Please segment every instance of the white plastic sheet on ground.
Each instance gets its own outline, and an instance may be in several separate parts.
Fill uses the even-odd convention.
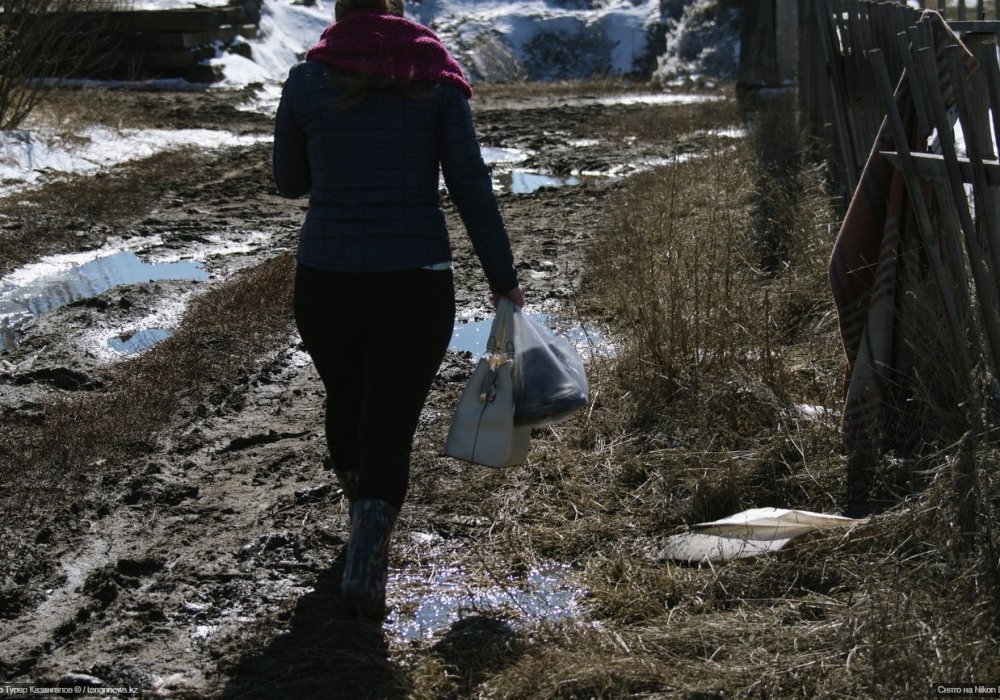
[[[811,533],[827,530],[846,529],[866,521],[839,516],[800,510],[776,508],[753,508],[719,520],[693,525],[690,532],[669,537],[658,558],[697,563],[706,561],[719,562],[759,555],[780,550],[795,539]]]

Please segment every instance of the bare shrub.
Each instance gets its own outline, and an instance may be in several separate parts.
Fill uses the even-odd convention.
[[[113,9],[121,3],[114,0],[5,0],[0,7],[0,131],[17,128],[41,100],[48,86],[47,79],[80,75],[95,67],[110,47],[101,46],[103,22],[99,19],[81,23],[81,13]]]
[[[608,315],[621,320],[625,343],[623,366],[639,389],[646,412],[641,421],[657,423],[669,405],[702,415],[701,426],[720,425],[719,434],[742,432],[757,417],[769,428],[773,423],[773,398],[780,358],[766,279],[747,259],[751,248],[746,217],[750,173],[728,153],[685,162],[641,176],[613,209],[615,217],[610,226],[617,233],[594,251],[595,283],[609,299]],[[754,404],[754,416],[734,413],[734,409]],[[697,421],[687,423],[698,431]]]

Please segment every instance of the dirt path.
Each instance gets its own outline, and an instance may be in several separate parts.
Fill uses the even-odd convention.
[[[445,659],[458,653],[463,625],[488,624],[476,611],[503,609],[521,626],[571,615],[580,595],[569,562],[546,561],[517,540],[484,543],[493,523],[493,497],[515,504],[528,486],[503,473],[476,474],[475,503],[462,502],[468,467],[440,456],[451,410],[473,363],[467,354],[450,352],[425,410],[413,458],[413,489],[396,534],[390,603],[394,607],[383,633],[339,616],[336,585],[346,526],[345,505],[322,465],[322,395],[314,372],[289,324],[286,344],[261,355],[255,368],[220,406],[190,405],[159,430],[155,448],[124,465],[125,482],[106,484],[102,498],[75,504],[71,518],[43,515],[27,529],[7,528],[8,541],[34,542],[25,548],[6,547],[0,602],[0,679],[39,685],[104,683],[176,696],[351,697],[360,676],[373,694],[404,693],[409,675],[425,667],[430,647]],[[36,419],[49,403],[100,391],[116,355],[106,351],[107,338],[142,327],[168,300],[183,300],[292,248],[304,204],[276,198],[270,182],[268,142],[254,146],[186,156],[181,164],[152,159],[149,172],[134,169],[153,195],[113,228],[77,215],[72,233],[44,239],[13,235],[43,224],[26,218],[0,236],[16,259],[119,246],[147,259],[197,259],[211,281],[165,281],[117,287],[52,311],[21,327],[17,345],[0,354],[0,410],[7,419]],[[485,145],[525,151],[521,167],[563,178],[582,170],[596,175],[575,184],[499,196],[532,310],[548,312],[565,324],[576,322],[574,303],[587,241],[600,232],[602,205],[619,181],[597,175],[672,156],[676,147],[594,131],[636,106],[602,105],[586,95],[518,98],[486,95],[477,102],[477,123]],[[217,96],[204,108],[189,95],[136,95],[124,113],[158,125],[225,127],[266,134],[269,122],[231,109]],[[486,289],[455,213],[448,207],[455,248],[458,305],[465,320],[486,318]],[[508,650],[515,631],[501,624],[489,637]],[[536,451],[558,441],[556,431],[536,437]]]

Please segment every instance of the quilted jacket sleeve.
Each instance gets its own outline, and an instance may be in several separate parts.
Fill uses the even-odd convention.
[[[273,172],[278,191],[283,196],[289,198],[298,198],[310,192],[311,184],[306,133],[296,119],[295,110],[295,100],[300,84],[299,73],[294,66],[284,84],[276,118],[273,149]]]
[[[490,171],[483,160],[476,136],[468,100],[457,90],[450,88],[445,102],[441,138],[442,149],[441,156],[442,170],[448,191],[458,210],[488,280],[491,291],[504,294],[518,285],[508,236],[493,192]]]

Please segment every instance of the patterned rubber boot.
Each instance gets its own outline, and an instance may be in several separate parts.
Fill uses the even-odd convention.
[[[386,609],[385,599],[388,574],[389,546],[392,532],[399,510],[387,502],[377,499],[361,499],[354,503],[351,510],[351,531],[347,549],[345,569],[341,585],[345,606],[351,611],[372,621],[380,621],[385,617]]]

